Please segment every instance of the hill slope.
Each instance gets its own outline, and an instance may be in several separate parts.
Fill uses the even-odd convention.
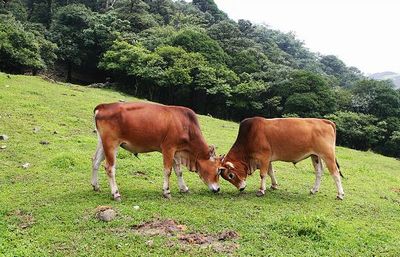
[[[320,193],[314,196],[307,194],[314,181],[311,161],[300,162],[295,168],[292,164],[274,163],[280,188],[276,191],[268,191],[265,197],[258,199],[255,195],[259,182],[258,173],[250,177],[246,191],[241,193],[223,180],[220,194],[211,194],[195,173],[184,171],[184,177],[191,191],[189,195],[178,194],[175,176],[172,176],[172,201],[164,200],[161,195],[162,181],[162,166],[161,155],[157,153],[142,154],[139,161],[122,149],[118,155],[117,180],[123,199],[120,203],[111,201],[105,173],[100,173],[101,192],[93,192],[90,185],[91,157],[96,145],[96,137],[93,132],[92,111],[94,106],[101,102],[136,99],[109,90],[95,89],[72,85],[52,84],[37,77],[15,76],[8,77],[0,72],[0,134],[7,134],[9,139],[0,143],[7,148],[0,150],[0,253],[10,256],[95,256],[126,255],[135,256],[152,255],[156,256],[187,255],[196,256],[233,254],[238,256],[259,255],[316,255],[320,256],[345,255],[357,256],[376,255],[396,256],[400,248],[400,161],[368,152],[361,152],[338,147],[338,158],[345,177],[343,181],[346,197],[345,201],[336,201],[334,183],[325,171]],[[232,242],[221,241],[211,247],[194,242],[182,243],[177,236],[146,236],[135,234],[132,226],[154,219],[172,219],[187,226],[187,231],[214,234],[229,230],[237,232],[240,236]],[[226,153],[236,138],[238,124],[200,116],[202,130],[208,142],[216,145],[219,153]],[[94,219],[94,210],[99,205],[111,205],[118,213],[116,219],[107,224]],[[20,167],[26,162],[32,164],[27,170]],[[140,210],[134,210],[133,205],[140,205]],[[229,248],[221,247],[226,243],[230,243]],[[43,146],[40,141],[49,141]]]
[[[383,72],[379,73],[375,73],[368,76],[376,80],[389,80],[393,81],[394,84],[396,88],[400,88],[400,74],[393,72]]]

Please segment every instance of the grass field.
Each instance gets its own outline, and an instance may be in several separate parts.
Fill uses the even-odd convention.
[[[315,196],[308,195],[315,179],[310,159],[294,165],[285,163],[274,163],[280,188],[276,191],[268,190],[265,197],[257,198],[255,194],[259,184],[259,177],[257,173],[248,179],[246,191],[240,193],[229,183],[221,180],[221,193],[212,194],[195,173],[184,171],[184,177],[190,189],[190,194],[179,194],[175,174],[171,176],[171,201],[162,197],[162,161],[160,153],[142,154],[139,161],[121,148],[117,162],[117,181],[122,197],[122,202],[114,202],[111,197],[106,176],[102,168],[100,175],[101,192],[93,192],[90,184],[91,168],[91,158],[98,140],[93,130],[93,108],[99,103],[117,101],[121,99],[132,101],[137,99],[109,90],[88,88],[74,85],[53,84],[36,77],[7,75],[0,72],[0,134],[9,135],[8,141],[0,141],[0,146],[7,146],[0,150],[0,255],[9,256],[221,256],[229,255],[244,256],[400,256],[400,161],[369,152],[363,152],[337,147],[337,154],[345,178],[343,184],[346,195],[344,202],[335,200],[336,192],[333,180],[325,169],[320,192]],[[240,236],[229,243],[228,249],[220,250],[211,245],[183,244],[177,236],[158,236],[142,235],[135,232],[132,226],[155,219],[172,219],[188,228],[185,233],[215,234],[228,230],[237,232]],[[208,142],[216,145],[218,154],[226,153],[236,138],[238,124],[199,115],[202,130]],[[111,205],[117,212],[117,217],[108,223],[97,220],[94,214],[98,205]],[[30,168],[24,169],[20,166],[25,163],[30,163]],[[135,204],[139,206],[139,210],[134,209]],[[40,144],[45,140],[50,144]]]

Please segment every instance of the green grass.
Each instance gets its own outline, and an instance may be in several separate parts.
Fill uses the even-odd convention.
[[[95,149],[97,138],[93,131],[93,109],[98,103],[137,99],[109,90],[88,88],[74,85],[52,84],[37,77],[15,76],[7,79],[6,74],[0,73],[0,134],[8,134],[9,140],[0,142],[6,149],[0,150],[0,255],[9,256],[181,256],[226,255],[213,249],[193,246],[183,247],[176,243],[176,238],[140,236],[132,232],[132,226],[156,218],[171,218],[187,226],[189,232],[217,233],[226,230],[234,230],[241,236],[235,241],[240,247],[232,254],[239,256],[285,256],[290,255],[313,256],[400,256],[400,161],[369,152],[363,152],[337,147],[337,153],[345,178],[343,182],[346,197],[344,201],[334,200],[336,195],[334,183],[325,169],[320,192],[312,197],[308,193],[314,181],[313,168],[309,159],[294,166],[286,163],[274,163],[280,188],[276,191],[268,190],[265,197],[257,198],[255,194],[259,184],[259,177],[257,173],[249,178],[246,192],[240,193],[227,182],[221,180],[221,193],[211,194],[195,173],[184,171],[184,177],[191,191],[189,195],[179,194],[175,174],[171,176],[172,199],[168,201],[162,198],[162,161],[160,153],[142,154],[139,161],[121,148],[117,162],[117,182],[123,199],[121,203],[112,201],[106,176],[102,168],[100,174],[101,192],[93,192],[90,184],[91,168],[91,157]],[[202,130],[208,142],[216,145],[219,154],[226,153],[236,138],[238,124],[199,115]],[[117,218],[108,224],[95,219],[94,210],[98,205],[111,205],[118,213]],[[22,169],[21,164],[28,162],[32,165],[27,169]],[[151,239],[155,241],[153,245],[148,247],[145,242]],[[147,176],[137,176],[136,171],[144,172]],[[48,145],[39,144],[41,140],[49,141]],[[33,132],[34,127],[41,127],[38,133]],[[133,205],[139,205],[141,210],[134,210]]]

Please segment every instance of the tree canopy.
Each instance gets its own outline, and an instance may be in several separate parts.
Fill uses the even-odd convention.
[[[168,104],[185,105],[200,113],[209,114],[222,118],[237,120],[256,115],[268,117],[328,117],[338,122],[338,143],[361,149],[373,149],[391,155],[399,155],[398,142],[400,133],[398,128],[400,113],[400,91],[394,89],[390,82],[369,80],[356,67],[349,67],[335,55],[323,55],[310,51],[294,33],[285,33],[244,19],[232,20],[211,0],[176,1],[170,0],[13,0],[0,2],[0,70],[13,73],[49,73],[64,80],[87,84],[103,81],[108,77],[116,88],[143,98]]]

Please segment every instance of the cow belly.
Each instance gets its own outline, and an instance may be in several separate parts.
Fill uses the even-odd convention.
[[[123,142],[120,146],[124,149],[130,152],[135,153],[145,153],[150,152],[157,151],[161,152],[161,149],[159,147],[148,145],[137,145],[130,142]]]
[[[307,153],[298,153],[287,155],[274,155],[271,157],[271,161],[280,161],[296,163],[308,158],[309,157],[315,153],[309,152],[305,152]]]

